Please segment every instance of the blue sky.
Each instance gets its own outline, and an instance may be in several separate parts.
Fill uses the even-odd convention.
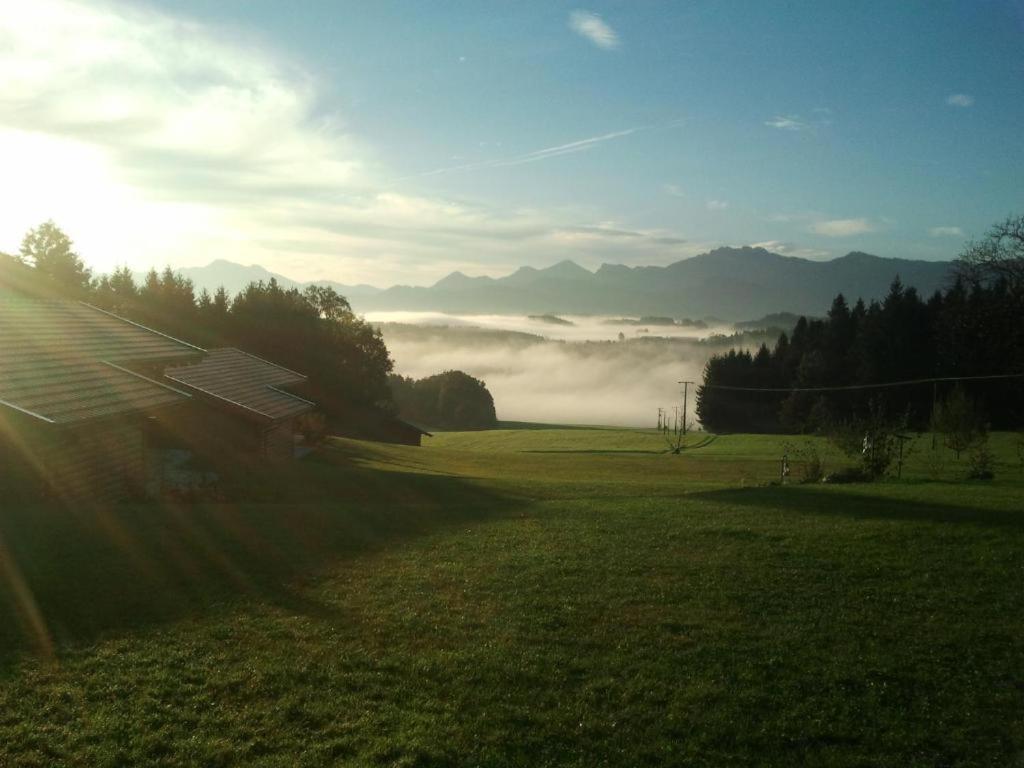
[[[787,254],[826,259],[854,250],[912,258],[950,258],[997,219],[1024,211],[1024,2],[715,2],[493,3],[172,1],[141,4],[0,0],[0,159],[23,184],[5,185],[0,200],[8,213],[0,227],[0,250],[14,250],[25,229],[52,215],[75,239],[83,256],[96,266],[196,265],[221,257],[262,265],[298,277],[374,283],[429,283],[453,269],[485,275],[571,258],[592,269],[602,263],[665,264],[720,245],[761,244]]]

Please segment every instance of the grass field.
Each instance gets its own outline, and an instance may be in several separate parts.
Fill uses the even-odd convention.
[[[667,454],[664,437],[644,430],[522,429],[437,435],[422,449],[337,440],[300,465],[238,480],[230,504],[125,506],[96,510],[4,505],[0,514],[0,765],[579,765],[717,765],[910,766],[1024,765],[1024,480],[1013,435],[995,435],[996,480],[963,483],[964,464],[922,438],[909,457],[902,481],[846,485],[776,485],[780,455],[814,446],[831,468],[846,461],[821,442],[773,437],[691,435],[683,455]]]

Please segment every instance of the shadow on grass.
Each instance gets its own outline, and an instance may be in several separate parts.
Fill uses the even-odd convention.
[[[0,513],[0,672],[8,668],[21,652],[33,649],[45,656],[59,656],[63,648],[92,642],[106,634],[132,630],[222,608],[225,603],[248,599],[315,616],[332,610],[304,597],[297,585],[339,558],[357,556],[448,526],[507,514],[517,503],[454,476],[385,470],[360,462],[358,451],[330,448],[300,464],[240,471],[227,482],[230,502],[192,504],[160,502],[92,507],[55,504],[5,504]]]
[[[716,434],[710,434],[705,436],[699,441],[691,445],[685,445],[683,450],[693,450],[706,447],[717,441],[718,435]]]
[[[593,431],[607,431],[620,432],[628,428],[600,425],[584,425],[541,423],[506,421],[499,421],[494,429],[487,431],[502,430],[528,430],[532,431],[541,430],[570,430]]]
[[[810,486],[793,485],[750,488],[734,488],[694,493],[690,498],[726,504],[823,516],[842,516],[860,519],[895,520],[952,524],[970,524],[991,527],[1008,527],[1024,529],[1024,511],[961,506],[957,505],[836,491],[828,491]]]
[[[543,450],[537,449],[520,451],[523,453],[536,454],[593,454],[597,455],[604,454],[628,454],[651,455],[660,455],[669,453],[669,449],[656,450],[634,449],[549,449]]]

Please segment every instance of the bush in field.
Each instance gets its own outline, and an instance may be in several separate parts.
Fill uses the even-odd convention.
[[[797,467],[797,480],[802,484],[821,482],[826,475],[824,462],[816,445],[810,441],[802,444],[785,444],[786,455],[791,456]]]
[[[987,428],[980,412],[962,387],[956,386],[942,402],[938,404],[932,418],[932,429],[942,435],[944,444],[955,452],[958,460],[962,452],[967,450],[987,439]]]
[[[876,479],[886,474],[901,455],[901,444],[905,441],[904,433],[907,428],[909,417],[905,414],[899,417],[889,417],[880,401],[871,401],[866,416],[858,417],[837,424],[832,427],[829,434],[830,440],[847,455],[858,460],[864,476],[871,479]]]
[[[995,459],[988,445],[988,437],[972,446],[969,455],[969,470],[967,475],[967,479],[972,480],[989,480],[994,478],[994,469]]]

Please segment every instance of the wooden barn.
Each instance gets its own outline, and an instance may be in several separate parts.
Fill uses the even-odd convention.
[[[0,298],[0,452],[7,467],[16,466],[52,493],[66,499],[111,500],[142,491],[147,476],[146,424],[154,413],[189,404],[189,394],[159,380],[166,365],[187,363],[202,356],[203,350],[79,302]]]
[[[416,446],[421,446],[423,436],[432,437],[431,433],[399,418],[385,415],[380,420],[378,427],[378,439],[383,442]]]
[[[414,446],[420,446],[423,436],[432,437],[431,433],[417,426],[381,410],[348,406],[336,408],[330,426],[333,434],[364,440]]]
[[[276,460],[290,460],[295,454],[297,420],[314,409],[314,403],[285,391],[283,387],[301,385],[307,377],[234,348],[213,349],[197,364],[166,370],[165,376],[172,386],[183,389],[194,395],[197,405],[179,422],[186,440],[195,452],[213,459],[228,453],[240,457],[261,457]]]

